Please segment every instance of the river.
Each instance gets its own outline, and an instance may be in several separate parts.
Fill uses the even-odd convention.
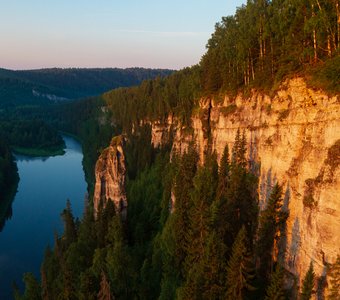
[[[60,215],[66,204],[66,200],[70,199],[74,216],[81,217],[83,211],[86,186],[82,164],[83,155],[81,145],[71,137],[63,136],[66,144],[65,155],[43,158],[35,158],[17,155],[16,158],[20,179],[17,192],[12,205],[12,217],[6,223],[0,234],[0,300],[13,299],[12,292],[12,283],[15,281],[19,287],[23,287],[22,276],[24,272],[32,272],[39,278],[42,259],[47,245],[53,246],[54,232],[62,233],[63,227]]]

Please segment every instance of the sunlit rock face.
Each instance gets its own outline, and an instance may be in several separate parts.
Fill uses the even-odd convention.
[[[123,148],[123,136],[113,137],[109,147],[103,150],[95,166],[95,177],[96,181],[95,184],[94,199],[93,197],[95,211],[97,214],[101,200],[104,207],[107,201],[113,201],[115,205],[116,210],[124,216],[126,215],[127,201],[125,188],[126,180],[126,169],[125,158]]]
[[[273,96],[254,91],[247,97],[240,95],[233,99],[226,97],[217,101],[213,99],[201,99],[199,111],[192,116],[192,130],[181,128],[175,120],[169,118],[165,124],[155,123],[152,127],[152,141],[154,145],[160,145],[168,135],[170,128],[174,128],[174,137],[173,150],[182,153],[187,149],[190,142],[194,140],[202,162],[206,150],[209,146],[216,151],[220,160],[226,143],[232,148],[237,130],[245,131],[248,142],[248,154],[251,167],[259,176],[259,203],[262,210],[265,206],[271,190],[276,181],[284,186],[284,208],[289,211],[289,218],[287,222],[287,239],[280,250],[287,270],[296,276],[299,282],[306,272],[312,260],[317,276],[324,276],[328,263],[333,263],[340,251],[340,100],[338,96],[328,96],[325,92],[309,89],[302,78],[296,78],[285,82]]]

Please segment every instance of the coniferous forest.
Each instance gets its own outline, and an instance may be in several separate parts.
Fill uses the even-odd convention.
[[[128,174],[127,187],[128,209],[126,218],[122,218],[111,201],[101,206],[95,218],[90,196],[81,220],[75,219],[69,202],[61,215],[64,225],[63,235],[55,235],[55,247],[46,249],[39,280],[30,273],[24,274],[25,292],[15,289],[15,299],[231,299],[312,299],[315,277],[312,261],[307,274],[301,274],[303,281],[300,295],[296,285],[287,291],[285,283],[287,276],[278,247],[285,237],[285,225],[289,214],[283,204],[283,191],[279,183],[274,186],[265,209],[260,212],[258,202],[258,176],[253,172],[247,157],[245,134],[239,129],[232,150],[226,147],[219,162],[215,152],[207,151],[203,162],[199,163],[199,157],[194,144],[182,155],[171,152],[171,142],[158,149],[152,148],[149,121],[163,121],[174,115],[186,129],[190,129],[192,112],[197,108],[200,96],[218,96],[240,92],[247,93],[253,88],[271,92],[285,78],[298,74],[305,77],[309,85],[322,88],[331,94],[339,92],[340,72],[340,45],[339,2],[335,0],[249,0],[246,5],[238,8],[235,15],[222,18],[207,45],[207,51],[198,65],[174,73],[165,78],[145,81],[137,87],[116,89],[99,97],[60,106],[47,114],[54,127],[73,133],[82,140],[85,157],[84,162],[91,197],[93,186],[95,161],[112,136],[124,132],[127,137],[126,152]],[[329,299],[339,299],[340,273],[340,258],[329,270],[333,289]],[[97,119],[104,107],[110,122],[104,124]]]

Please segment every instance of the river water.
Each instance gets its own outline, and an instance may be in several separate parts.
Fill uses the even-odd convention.
[[[63,136],[66,144],[65,155],[43,158],[35,158],[17,155],[16,158],[20,179],[17,192],[12,205],[12,216],[6,223],[0,234],[0,300],[13,299],[12,292],[12,285],[14,280],[18,286],[22,287],[22,275],[26,272],[32,272],[39,278],[42,259],[47,245],[53,246],[54,232],[62,233],[63,227],[60,215],[66,204],[66,200],[70,198],[73,214],[77,217],[81,217],[84,205],[84,200],[86,192],[86,184],[82,164],[83,156],[81,146],[77,141],[67,136]]]

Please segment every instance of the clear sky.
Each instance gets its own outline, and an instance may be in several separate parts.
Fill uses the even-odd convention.
[[[205,50],[206,43],[214,29],[215,23],[221,20],[222,16],[234,14],[236,8],[246,2],[245,0],[0,0],[0,68],[23,69],[53,67],[142,67],[178,69],[198,63]]]

